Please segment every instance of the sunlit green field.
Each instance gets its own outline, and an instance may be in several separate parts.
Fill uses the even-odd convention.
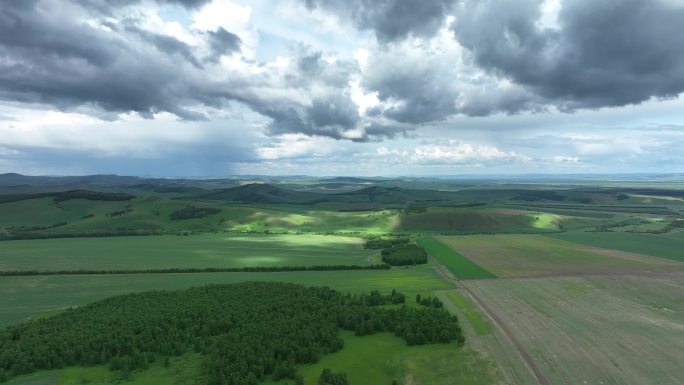
[[[156,236],[81,238],[5,241],[0,243],[0,270],[82,270],[109,269],[114,270],[147,269],[264,266],[359,265],[367,265],[372,260],[371,256],[378,252],[363,249],[361,239],[338,236],[308,235],[238,235],[204,234],[188,236]]]

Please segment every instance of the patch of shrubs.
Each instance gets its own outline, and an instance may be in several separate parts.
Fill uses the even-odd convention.
[[[203,218],[207,216],[221,212],[221,209],[216,208],[212,208],[200,207],[189,206],[175,211],[170,214],[169,217],[172,220],[181,220],[197,218]]]
[[[325,368],[322,372],[320,376],[319,375],[318,385],[348,385],[348,381],[347,378],[346,373],[342,372],[337,373],[332,371],[328,368]]]
[[[428,257],[427,252],[421,247],[415,244],[410,243],[406,244],[398,245],[382,250],[382,261],[387,264],[394,266],[401,266],[423,264],[427,263]]]
[[[442,301],[435,297],[421,297],[419,293],[416,296],[416,302],[421,305],[427,307],[439,308],[443,308],[443,304]]]
[[[376,238],[367,240],[364,247],[368,249],[382,249],[381,253],[383,262],[389,265],[396,266],[401,266],[421,264],[427,263],[428,256],[426,251],[421,247],[415,244],[411,243],[409,238],[394,238],[388,239]]]
[[[130,207],[126,207],[126,208],[107,213],[106,216],[111,217],[119,216],[127,214],[133,211]]]
[[[372,294],[362,295],[343,294],[328,288],[307,287],[295,284],[271,282],[246,282],[241,284],[207,286],[175,291],[158,291],[118,296],[66,311],[53,317],[27,322],[0,330],[0,373],[5,381],[22,374],[77,365],[88,366],[105,364],[125,377],[133,370],[146,367],[154,361],[195,351],[203,356],[202,377],[206,385],[256,385],[271,376],[293,379],[300,384],[302,379],[295,369],[297,365],[317,362],[321,356],[342,349],[344,342],[339,335],[339,329],[356,331],[357,336],[390,331],[411,345],[456,342],[462,346],[464,338],[457,318],[443,309],[407,307],[387,308],[371,304],[369,298],[380,296],[382,304],[394,301],[391,295]],[[321,380],[325,384],[344,384],[343,377],[329,371]]]

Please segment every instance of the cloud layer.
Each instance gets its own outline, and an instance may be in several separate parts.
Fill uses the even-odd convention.
[[[680,104],[684,81],[684,3],[680,0],[460,0],[286,0],[276,4],[262,0],[29,0],[0,2],[0,142],[2,165],[37,152],[27,136],[16,133],[22,127],[32,127],[34,147],[62,151],[101,147],[60,139],[53,127],[87,139],[93,127],[116,143],[123,137],[155,143],[146,147],[158,155],[167,147],[187,154],[208,152],[217,163],[314,162],[322,159],[391,165],[390,158],[417,168],[458,164],[494,167],[511,164],[589,167],[593,161],[630,154],[647,156],[681,139],[678,129],[635,134],[635,124],[643,130],[684,125],[681,113],[657,111],[657,105]],[[571,127],[572,116],[608,110],[600,124]],[[125,148],[143,148],[126,143],[104,152],[109,156],[123,156]],[[164,133],[165,128],[182,132],[188,148]],[[599,126],[619,133],[590,132]],[[523,143],[523,133],[540,142]]]

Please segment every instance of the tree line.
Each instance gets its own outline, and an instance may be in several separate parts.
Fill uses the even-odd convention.
[[[169,220],[181,220],[199,218],[203,218],[210,215],[216,214],[222,211],[222,210],[218,208],[189,206],[175,211],[169,214]]]
[[[457,318],[443,309],[410,307],[403,305],[388,308],[381,305],[403,301],[404,297],[395,292],[385,295],[376,292],[354,295],[341,293],[325,287],[307,287],[295,284],[266,282],[248,282],[228,285],[214,285],[175,291],[158,291],[117,296],[64,312],[49,318],[27,322],[0,330],[0,382],[26,373],[75,365],[91,366],[104,364],[125,375],[136,369],[144,368],[156,360],[193,351],[203,355],[201,382],[210,385],[255,385],[266,379],[298,379],[297,365],[317,362],[321,356],[343,348],[344,342],[339,335],[339,328],[355,331],[358,336],[388,331],[404,339],[409,344],[445,343],[455,341],[462,346],[464,339]],[[325,383],[343,384],[327,374]]]
[[[114,269],[70,270],[12,270],[0,271],[0,276],[41,276],[64,275],[104,275],[127,274],[161,274],[184,273],[208,273],[231,272],[284,272],[307,271],[331,271],[342,270],[346,271],[365,270],[387,270],[391,268],[388,264],[375,264],[373,265],[325,265],[303,266],[267,266],[245,267],[220,267],[198,268],[178,268],[156,269],[130,269],[118,270]]]

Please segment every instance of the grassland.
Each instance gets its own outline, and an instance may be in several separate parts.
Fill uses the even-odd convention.
[[[496,382],[498,375],[494,366],[471,349],[461,349],[452,344],[446,344],[419,346],[408,346],[400,339],[388,333],[382,333],[370,336],[358,337],[349,332],[343,332],[345,347],[339,352],[325,356],[317,364],[301,366],[300,370],[307,385],[315,385],[321,372],[325,368],[346,372],[348,376],[350,384],[368,385],[383,384],[391,384],[394,379],[404,384],[430,384],[445,383],[457,385],[465,385],[492,384]],[[284,384],[289,381],[266,382],[265,385]]]
[[[58,370],[43,371],[38,373],[22,376],[9,381],[6,385],[73,385],[96,384],[157,385],[191,385],[196,383],[200,371],[201,357],[195,354],[187,354],[170,358],[168,368],[160,361],[154,363],[147,369],[134,372],[126,378],[119,373],[113,372],[105,366],[83,367],[70,367]]]
[[[315,385],[323,368],[346,372],[351,384],[361,385],[390,384],[395,378],[405,384],[424,385],[443,383],[458,385],[490,385],[495,383],[500,376],[493,364],[471,349],[462,349],[453,344],[428,345],[424,346],[407,346],[403,340],[388,333],[381,333],[369,336],[357,337],[351,332],[342,331],[345,347],[338,352],[326,355],[316,364],[300,366],[299,370],[304,377],[306,385]],[[106,384],[113,383],[131,385],[183,385],[195,383],[199,372],[200,357],[193,354],[187,354],[179,357],[172,358],[168,367],[164,366],[162,362],[156,362],[147,369],[133,372],[128,378],[122,378],[120,373],[112,372],[104,366],[86,367],[72,367],[23,376],[8,382],[8,385],[63,385]],[[265,385],[270,385],[291,383],[290,379],[276,382],[266,380]]]
[[[646,234],[624,233],[602,232],[593,232],[589,233],[583,232],[557,234],[552,235],[553,238],[560,239],[581,244],[607,248],[629,252],[645,254],[684,262],[684,234],[680,232],[676,232],[665,234]]]
[[[22,240],[0,242],[0,270],[108,270],[186,268],[265,266],[358,265],[368,265],[376,252],[363,249],[361,239],[338,236],[308,235],[235,235],[204,234],[188,236],[176,236],[170,235],[139,237],[67,238],[60,239]]]
[[[452,249],[435,238],[429,237],[422,237],[417,240],[417,243],[428,251],[428,253],[449,269],[455,276],[461,279],[495,278],[496,276],[480,266],[456,252]]]
[[[493,331],[493,326],[486,318],[476,307],[474,303],[468,298],[469,297],[458,290],[449,290],[441,293],[452,303],[456,306],[465,317],[477,335],[482,336],[489,334]]]
[[[684,377],[684,368],[681,364],[681,353],[684,349],[684,281],[681,276],[666,278],[624,276],[620,277],[577,277],[467,281],[463,283],[502,318],[552,384],[681,384]]]
[[[63,276],[23,277],[1,277],[0,282],[0,327],[15,323],[43,313],[80,305],[120,294],[153,290],[169,290],[209,284],[232,283],[247,281],[270,281],[291,282],[314,286],[326,286],[343,291],[356,292],[376,289],[385,292],[397,289],[409,295],[449,288],[449,284],[441,280],[430,266],[376,271],[285,272],[253,273],[160,274]]]
[[[499,277],[520,277],[585,274],[648,273],[661,273],[684,270],[684,264],[678,262],[646,255],[606,249],[579,244],[541,235],[503,235],[445,236],[437,238],[459,253]]]
[[[503,210],[497,207],[429,207],[419,210],[406,210],[402,207],[392,208],[359,207],[359,211],[350,210],[349,205],[334,203],[317,204],[313,205],[254,203],[250,204],[215,201],[201,201],[193,199],[173,199],[163,196],[141,196],[125,201],[94,201],[83,199],[73,199],[55,202],[54,198],[44,197],[4,203],[0,203],[0,236],[12,229],[44,234],[85,234],[97,232],[115,233],[125,231],[164,233],[221,231],[246,232],[262,232],[354,233],[378,234],[397,233],[432,233],[436,232],[448,234],[544,232],[558,231],[562,228],[591,228],[591,224],[584,219],[532,211],[512,210]],[[171,214],[188,206],[216,210],[220,210],[205,217],[171,221]]]

